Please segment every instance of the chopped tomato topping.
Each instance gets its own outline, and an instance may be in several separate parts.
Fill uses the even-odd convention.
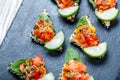
[[[97,7],[99,11],[103,11],[109,9],[113,7],[115,7],[116,3],[116,0],[95,0]]]
[[[37,27],[34,31],[35,32],[33,32],[35,37],[39,37],[40,39],[46,42],[49,41],[54,37],[55,33],[51,26],[51,24],[42,20],[39,20],[37,24],[34,26],[38,26]]]
[[[71,60],[68,64],[67,63],[64,69],[68,68],[66,69],[73,72],[77,72],[76,71],[81,73],[86,72],[86,67],[83,63],[79,63],[79,62],[75,60]]]
[[[99,42],[99,40],[97,36],[96,35],[96,30],[93,26],[89,27],[86,27],[86,25],[84,25],[79,27],[74,31],[75,35],[74,38],[78,41],[77,45],[78,44],[82,47],[84,48],[94,46],[98,46]]]
[[[70,61],[66,64],[63,66],[62,77],[61,75],[61,80],[70,80],[68,79],[75,80],[88,80],[89,78],[89,74],[86,74],[86,65],[77,61],[78,60],[72,60]]]
[[[38,20],[39,25],[40,24],[43,24],[45,22],[42,20]]]
[[[42,59],[42,57],[38,54],[37,53],[34,59],[30,59],[32,65],[40,66],[41,65],[45,65],[45,64]]]
[[[74,0],[58,0],[59,5],[61,9],[63,9],[69,7],[74,6],[75,3]]]
[[[27,76],[25,77],[29,80],[37,80],[45,75],[46,71],[45,65],[44,61],[43,61],[41,56],[38,54],[34,57],[36,58],[32,58],[30,59],[25,61],[25,63],[24,63],[19,66],[19,70]]]
[[[36,70],[34,74],[35,74],[35,78],[36,80],[40,78],[39,71]]]
[[[46,32],[42,32],[39,36],[42,40],[46,41],[50,41],[53,37],[54,33],[52,32],[47,32],[49,31]]]

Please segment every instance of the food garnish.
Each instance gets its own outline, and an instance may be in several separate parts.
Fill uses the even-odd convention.
[[[92,76],[88,73],[87,72],[87,66],[82,62],[81,58],[77,52],[78,51],[76,51],[72,48],[68,48],[66,52],[65,59],[65,64],[63,66],[62,70],[61,75],[58,80],[94,80],[93,76]]]
[[[110,22],[114,20],[118,17],[119,11],[119,9],[116,9],[116,5],[117,1],[115,0],[89,0],[89,1],[95,9],[95,14],[97,18],[101,20],[101,21],[106,27],[107,28],[111,27],[110,26]]]
[[[12,63],[8,66],[8,70],[12,73],[18,76],[19,76],[20,79],[31,80],[37,80],[43,77],[46,73],[45,63],[42,58],[38,53],[37,55],[36,53],[35,58],[32,58],[20,59]]]
[[[102,43],[98,43],[100,42],[100,39],[97,37],[96,32],[96,28],[92,25],[90,20],[88,16],[83,16],[79,19],[78,24],[76,28],[70,38],[70,42],[80,47],[83,51],[85,53],[90,57],[93,58],[100,58],[104,56],[106,54],[107,50],[107,44],[106,42]]]

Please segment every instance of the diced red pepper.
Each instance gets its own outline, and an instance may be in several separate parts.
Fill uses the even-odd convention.
[[[54,33],[52,32],[43,32],[39,35],[40,39],[42,39],[44,41],[50,41],[53,37]]]
[[[37,29],[34,30],[34,35],[35,37],[39,37],[41,40],[46,42],[51,40],[54,36],[55,33],[54,32],[52,28],[50,28],[51,24],[47,22],[42,21],[44,20],[39,20],[38,23],[39,24]],[[44,25],[40,25],[43,24],[44,23]]]
[[[38,20],[38,24],[43,24],[44,21],[42,20]]]
[[[78,44],[82,47],[86,48],[87,47],[94,46],[98,46],[99,42],[99,40],[97,36],[96,37],[96,33],[93,33],[96,31],[92,31],[92,33],[89,27],[88,29],[84,24],[83,27],[82,25],[80,29],[77,33],[76,31],[75,38],[80,42]]]
[[[38,80],[40,78],[40,74],[39,76],[38,71],[35,71],[34,75],[35,73],[35,80]]]

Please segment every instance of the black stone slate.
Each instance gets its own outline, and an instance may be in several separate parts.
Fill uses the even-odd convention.
[[[62,18],[58,15],[57,9],[57,5],[51,0],[24,0],[14,20],[13,19],[13,23],[6,36],[3,43],[0,48],[0,80],[20,80],[14,76],[10,73],[8,72],[7,68],[8,64],[9,64],[14,61],[21,58],[25,58],[34,57],[34,56],[36,53],[40,53],[46,63],[47,72],[54,72],[56,80],[58,78],[62,68],[62,66],[64,63],[64,58],[67,47],[71,47],[78,51],[83,61],[87,66],[87,72],[93,75],[95,79],[96,80],[120,80],[120,22],[119,24],[120,18],[120,14],[117,20],[113,21],[110,29],[108,30],[105,28],[104,27],[96,18],[93,11],[94,11],[90,4],[89,5],[88,0],[81,0],[80,5],[80,9],[78,14],[74,23],[71,23]],[[69,43],[69,38],[76,26],[78,19],[83,15],[87,15],[90,17],[93,24],[96,28],[97,30],[97,34],[99,37],[101,42],[107,41],[109,46],[108,45],[108,50],[107,54],[103,59],[99,60],[94,60],[89,58],[77,47]],[[35,43],[31,41],[30,37],[30,33],[33,28],[35,23],[37,20],[38,14],[44,10],[42,9],[47,9],[48,12],[53,22],[56,32],[58,32],[62,29],[65,33],[65,38],[64,51],[61,53],[52,52],[48,51],[42,46]],[[120,8],[120,1],[118,0],[118,2],[117,7]]]

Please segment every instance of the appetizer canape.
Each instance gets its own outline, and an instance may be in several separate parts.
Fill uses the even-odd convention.
[[[20,59],[12,63],[8,66],[8,70],[12,73],[16,75],[21,79],[26,80],[54,80],[54,75],[51,73],[53,72],[51,72],[46,75],[46,72],[45,63],[42,58],[39,54],[36,54],[35,58],[32,58]],[[51,78],[47,79],[47,77],[48,77],[51,76]]]
[[[76,15],[79,10],[79,6],[78,3],[79,5],[79,0],[55,0],[58,6],[58,12],[60,15],[61,16],[65,18],[68,18],[66,19],[70,21],[73,22]]]
[[[96,29],[95,28],[91,23],[89,18],[87,17],[89,16],[82,16],[79,20],[79,21],[76,28],[70,38],[70,42],[80,47],[89,57],[96,58],[100,58],[104,56],[106,54],[107,50],[107,42],[99,43],[99,39],[96,34]]]
[[[62,46],[64,42],[64,35],[63,31],[61,31],[56,34],[56,33],[53,27],[52,22],[49,17],[46,11],[42,12],[38,17],[38,19],[37,23],[36,23],[34,28],[32,32],[31,33],[31,38],[36,42],[40,44],[43,44],[46,49],[50,50],[54,50],[61,51],[62,50]]]
[[[58,80],[94,80],[93,75],[92,77],[89,73],[85,72],[87,71],[87,66],[82,62],[81,58],[77,52],[78,51],[73,50],[75,49],[69,48],[68,48],[66,52],[65,59],[65,64],[63,66],[61,74]]]
[[[116,0],[90,0],[88,1],[92,4],[95,9],[95,14],[97,18],[101,20],[101,22],[107,27],[105,28],[109,28],[110,24],[111,21],[115,20],[118,16],[119,10],[115,8],[116,4]]]

